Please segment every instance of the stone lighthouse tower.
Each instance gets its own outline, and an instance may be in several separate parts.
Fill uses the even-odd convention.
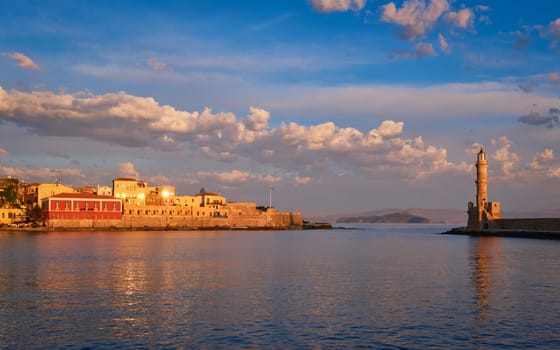
[[[485,208],[487,203],[488,194],[487,189],[488,178],[487,174],[488,168],[488,164],[487,160],[486,153],[482,147],[477,155],[476,170],[477,168],[476,189],[477,187],[476,199],[476,204],[478,208]],[[479,211],[479,221],[483,220],[482,219],[482,213],[483,212]]]
[[[476,182],[476,206],[471,202],[468,203],[468,222],[467,227],[469,231],[482,231],[490,228],[491,221],[501,218],[500,206],[500,202],[488,202],[488,192],[487,188],[488,182],[488,167],[487,154],[482,147],[477,156],[476,167],[477,171]]]

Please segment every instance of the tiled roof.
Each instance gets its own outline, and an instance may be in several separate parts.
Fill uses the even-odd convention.
[[[101,195],[97,195],[89,193],[61,193],[48,197],[51,198],[67,198],[88,199],[116,199],[115,197],[111,196]]]

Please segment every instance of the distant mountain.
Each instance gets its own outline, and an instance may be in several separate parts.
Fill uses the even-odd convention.
[[[383,216],[388,214],[405,212],[413,216],[419,216],[428,219],[430,223],[462,224],[466,224],[467,219],[466,216],[466,210],[444,209],[425,209],[413,208],[409,209],[395,208],[388,208],[390,209],[373,210],[360,213],[328,214],[323,215],[318,213],[312,214],[304,215],[306,220],[321,222],[335,222],[342,217],[358,217],[379,216]]]
[[[341,217],[336,220],[337,223],[428,223],[431,221],[424,217],[413,215],[407,212],[395,212],[386,214],[382,215],[374,215]]]
[[[322,214],[317,213],[304,216],[306,220],[318,222],[336,222],[340,218],[359,217],[382,216],[389,214],[405,212],[413,216],[418,216],[428,219],[430,223],[438,223],[466,225],[467,219],[466,210],[446,209],[428,209],[412,208],[408,209],[396,208],[389,209],[373,210],[360,213]],[[529,211],[525,212],[507,211],[501,213],[504,218],[525,218],[560,217],[560,209],[550,209],[541,211]]]

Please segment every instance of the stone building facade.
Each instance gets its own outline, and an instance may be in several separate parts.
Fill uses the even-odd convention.
[[[254,203],[228,203],[224,196],[206,191],[202,188],[196,196],[175,196],[175,187],[167,186],[149,187],[146,182],[124,178],[113,180],[113,192],[115,196],[98,196],[93,194],[77,193],[58,194],[43,200],[43,219],[48,227],[79,227],[162,228],[190,229],[197,228],[278,228],[301,228],[303,223],[301,212],[280,212],[271,207],[261,211]]]

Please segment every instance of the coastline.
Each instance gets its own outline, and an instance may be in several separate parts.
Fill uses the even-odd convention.
[[[560,232],[556,231],[540,231],[518,230],[497,230],[475,231],[471,231],[464,227],[458,227],[442,233],[440,234],[447,235],[463,235],[477,237],[499,237],[522,238],[544,239],[555,240],[560,240]]]
[[[30,233],[66,232],[109,232],[144,231],[275,231],[298,230],[303,230],[302,226],[278,227],[233,227],[217,226],[213,227],[207,226],[202,227],[56,227],[58,228],[40,227],[0,228],[0,233],[11,233],[15,232]]]

